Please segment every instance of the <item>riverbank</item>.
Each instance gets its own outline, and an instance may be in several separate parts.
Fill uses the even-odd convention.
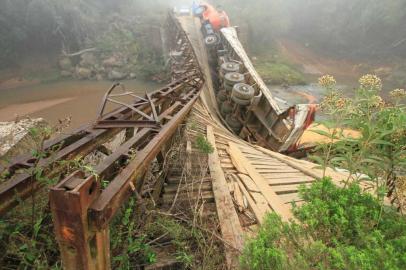
[[[3,89],[0,92],[0,121],[11,121],[18,117],[28,116],[34,118],[43,118],[51,125],[57,124],[59,119],[64,119],[71,116],[72,120],[69,129],[75,128],[86,122],[93,120],[96,116],[97,109],[105,92],[113,85],[111,81],[64,80],[46,83],[38,83],[34,85],[25,85],[13,88]],[[132,91],[136,94],[143,95],[148,92],[159,88],[162,84],[137,79],[135,80],[122,81],[128,91]]]

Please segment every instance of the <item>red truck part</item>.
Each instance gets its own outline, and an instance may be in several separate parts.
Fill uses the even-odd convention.
[[[209,21],[209,22],[212,26],[214,30],[215,31],[219,31],[221,28],[230,26],[230,22],[227,13],[224,11],[220,11],[215,8],[209,4],[208,3],[204,3],[200,6],[204,7],[204,11],[202,14],[202,20],[205,21]]]

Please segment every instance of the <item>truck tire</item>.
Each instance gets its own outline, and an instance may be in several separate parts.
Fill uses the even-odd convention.
[[[242,126],[242,123],[235,117],[231,114],[230,114],[226,116],[226,122],[235,133],[237,133],[241,130]]]
[[[234,86],[235,84],[244,82],[245,79],[243,74],[235,72],[230,72],[225,75],[224,80],[225,84],[231,85]]]
[[[214,35],[208,35],[204,40],[207,47],[212,47],[216,45],[217,44],[217,40],[218,40],[216,36]]]
[[[231,97],[232,101],[233,101],[237,104],[243,106],[247,106],[251,104],[251,100],[249,99],[241,99],[233,95],[231,95]]]
[[[232,96],[233,96],[239,99],[246,100],[250,100],[254,97],[255,91],[253,87],[244,83],[238,83],[233,86],[232,92]]]
[[[220,67],[220,77],[224,78],[225,74],[233,72],[239,72],[240,68],[240,65],[238,63],[232,62],[224,62]]]
[[[223,117],[231,113],[233,109],[233,104],[229,101],[224,101],[221,106],[221,113]]]

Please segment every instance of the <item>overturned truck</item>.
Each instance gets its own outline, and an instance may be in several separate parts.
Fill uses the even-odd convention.
[[[303,104],[284,106],[280,106],[253,66],[242,45],[239,40],[236,28],[229,26],[229,21],[225,14],[203,4],[200,13],[196,14],[201,18],[204,41],[207,49],[218,108],[222,120],[230,130],[244,139],[275,151],[287,153],[296,151],[298,147],[297,143],[306,128],[314,121],[315,113],[315,104]]]

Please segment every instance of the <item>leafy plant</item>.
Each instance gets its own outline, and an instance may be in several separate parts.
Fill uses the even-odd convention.
[[[204,153],[208,154],[213,153],[214,149],[212,145],[210,143],[203,135],[199,134],[196,139],[196,145],[199,150],[203,153]]]
[[[319,155],[312,158],[320,163],[325,170],[327,166],[346,168],[349,172],[349,176],[346,180],[346,185],[353,181],[368,180],[375,191],[376,195],[382,197],[387,189],[387,184],[394,182],[400,169],[406,166],[406,109],[401,100],[406,97],[405,92],[399,89],[392,91],[393,103],[385,102],[379,95],[382,85],[380,79],[373,75],[365,75],[359,79],[360,84],[352,99],[345,98],[336,87],[334,78],[327,76],[322,77],[319,81],[322,86],[326,87],[328,93],[321,105],[324,112],[329,116],[328,120],[321,123],[327,127],[328,131],[318,130],[314,131],[329,138],[328,143],[321,143],[317,148]],[[349,128],[358,132],[358,136],[349,137],[344,135],[343,128]]]
[[[277,214],[273,213],[267,216],[263,225],[255,238],[248,241],[240,259],[242,267],[246,269],[362,269],[406,269],[406,244],[406,219],[391,208],[386,208],[382,211],[380,201],[370,194],[362,192],[360,188],[355,182],[343,188],[338,188],[329,178],[324,178],[307,188],[302,186],[299,193],[306,202],[303,206],[294,208],[294,214],[299,223],[293,222],[289,223],[283,222]]]

